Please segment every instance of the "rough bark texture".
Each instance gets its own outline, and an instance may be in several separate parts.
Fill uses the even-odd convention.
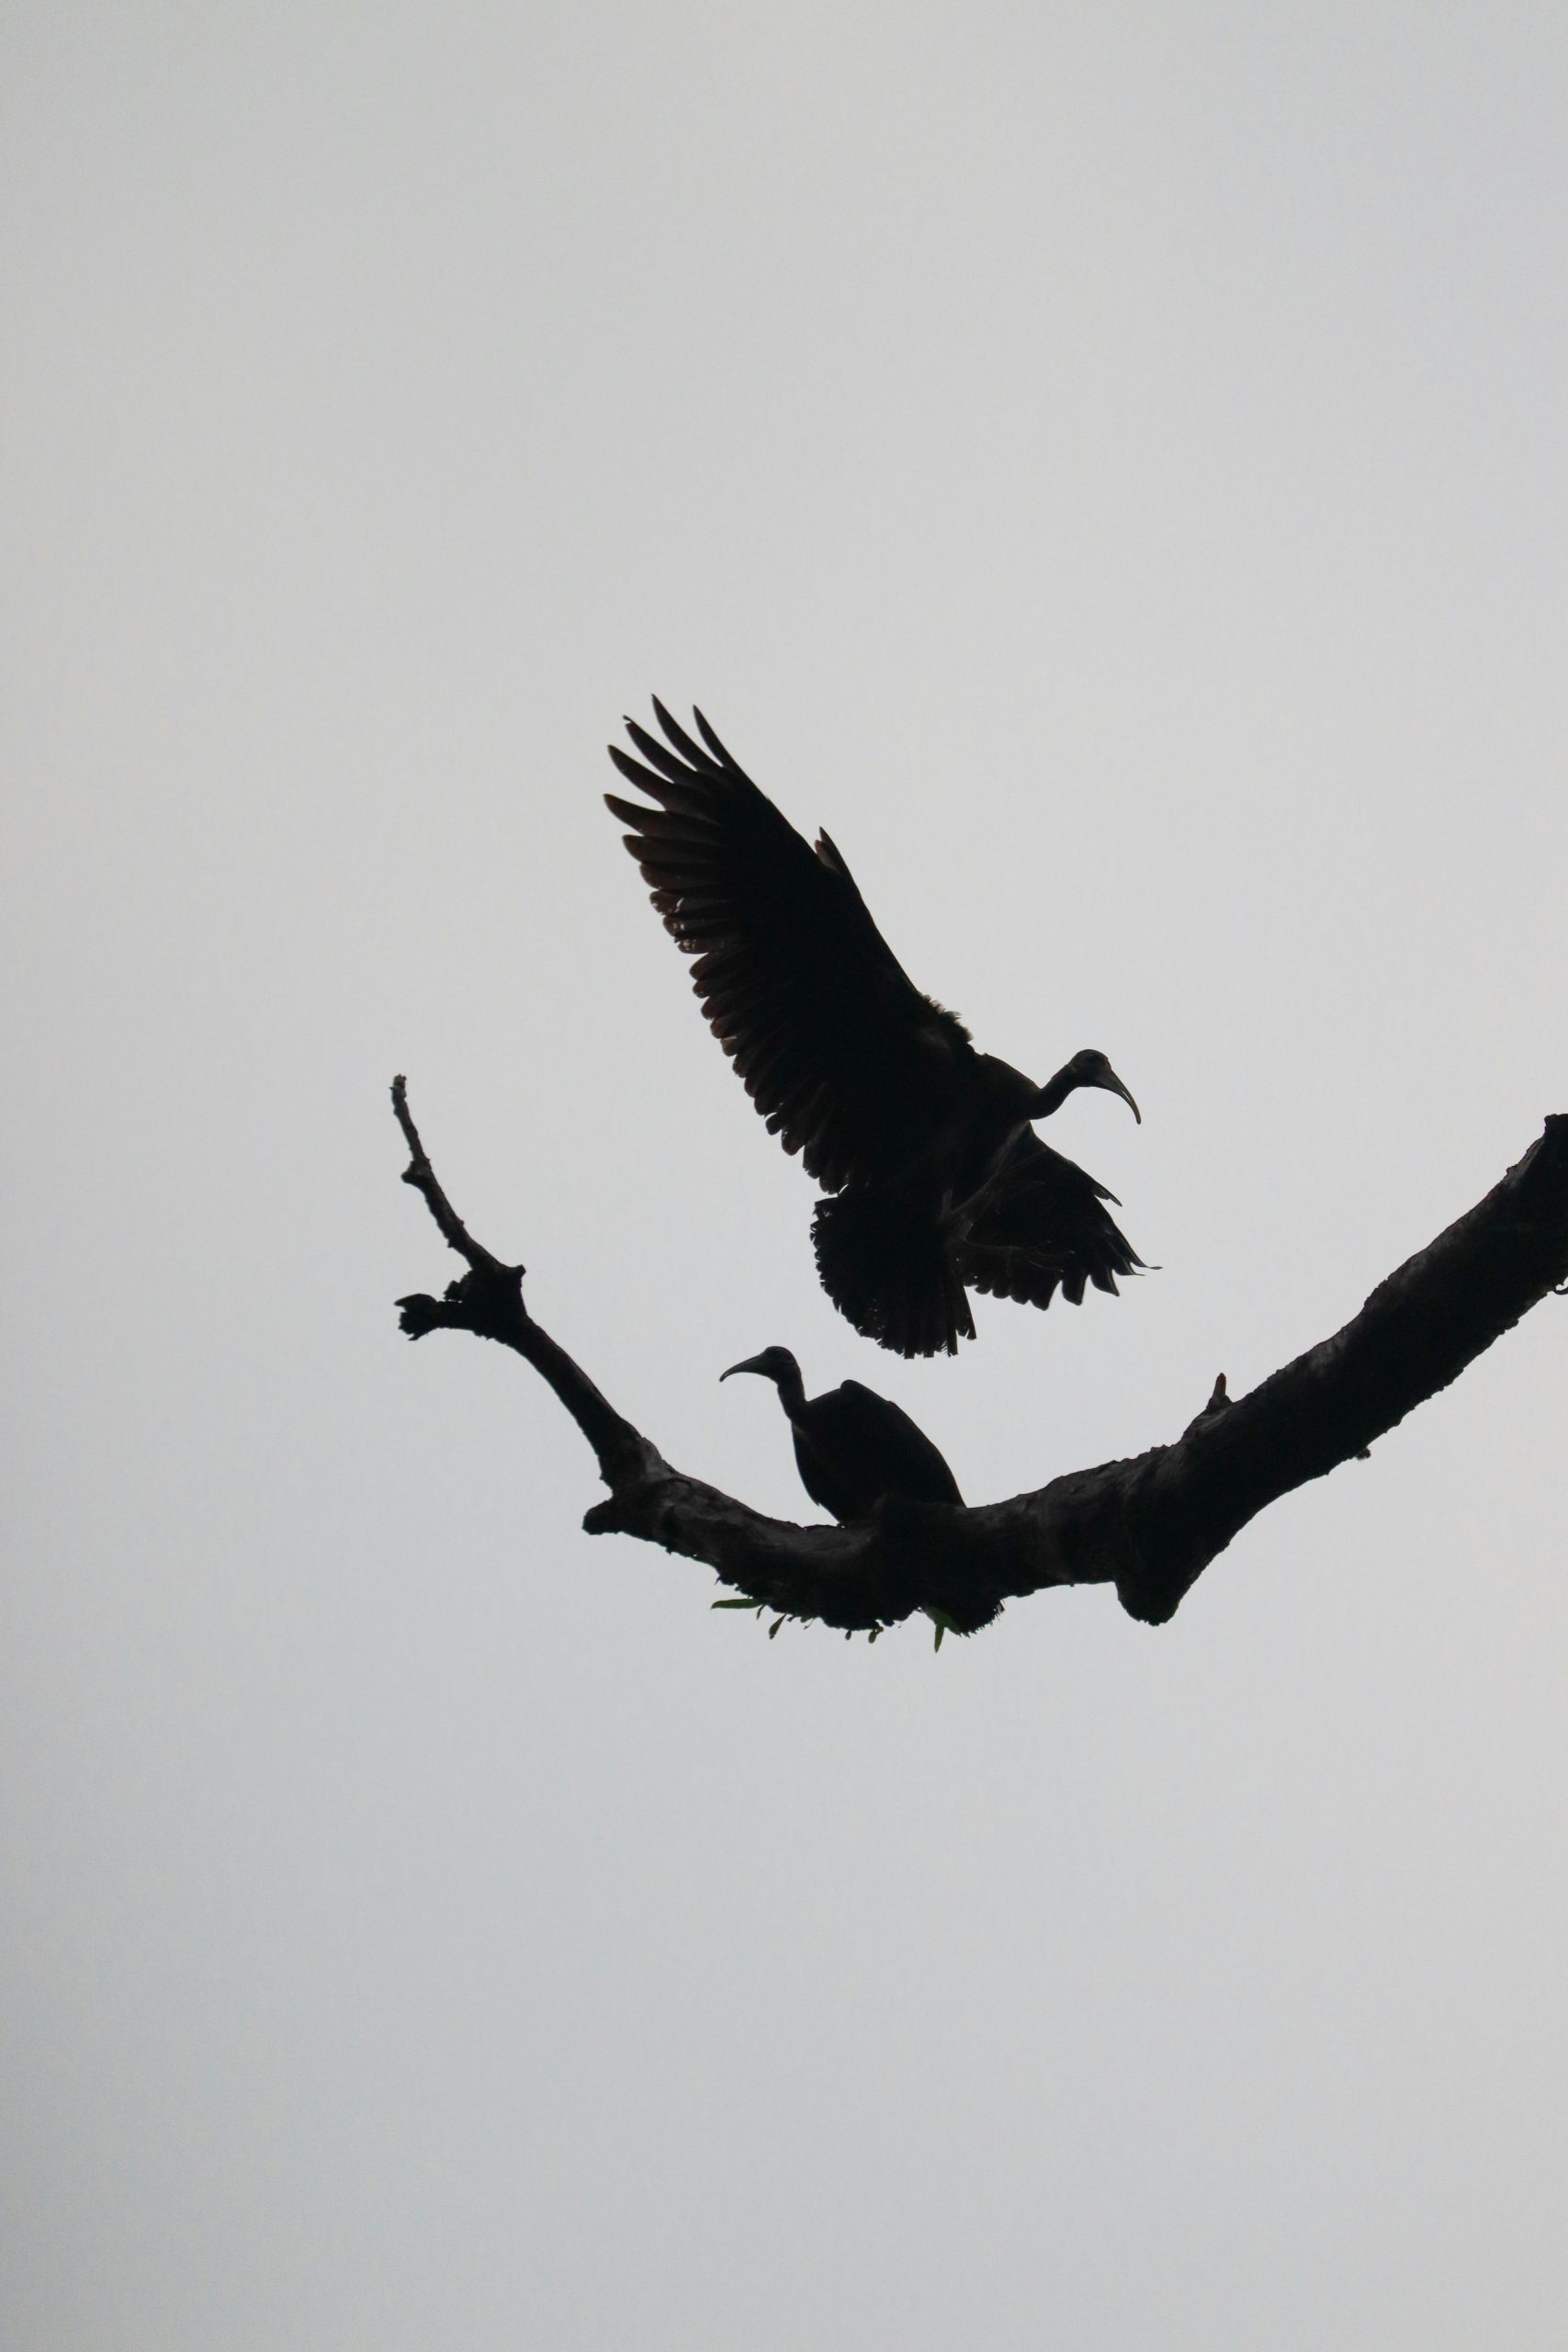
[[[411,1116],[401,1077],[392,1101],[412,1155],[403,1179],[420,1192],[444,1238],[468,1267],[440,1300],[420,1294],[400,1300],[401,1329],[413,1339],[437,1329],[462,1329],[509,1346],[539,1372],[590,1442],[609,1495],[586,1514],[586,1531],[626,1532],[710,1566],[738,1597],[787,1615],[871,1634],[923,1609],[943,1628],[971,1633],[993,1619],[1005,1600],[1052,1586],[1111,1582],[1132,1615],[1153,1624],[1168,1621],[1203,1568],[1270,1501],[1364,1452],[1568,1279],[1568,1115],[1549,1117],[1541,1136],[1483,1200],[1379,1285],[1352,1321],[1234,1402],[1222,1376],[1204,1408],[1178,1440],[1129,1459],[1070,1473],[1034,1491],[976,1510],[889,1502],[873,1523],[805,1527],[767,1518],[671,1465],[525,1311],[520,1265],[507,1265],[473,1241],[439,1185]]]

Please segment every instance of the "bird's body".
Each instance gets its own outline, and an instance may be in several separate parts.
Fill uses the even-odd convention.
[[[887,1497],[962,1506],[963,1498],[943,1456],[915,1422],[894,1403],[852,1380],[813,1398],[807,1398],[798,1364],[789,1350],[775,1346],[724,1373],[753,1372],[773,1380],[791,1427],[795,1457],[802,1482],[811,1498],[843,1524],[866,1520]]]
[[[841,856],[825,832],[813,850],[750,779],[697,713],[698,743],[655,702],[664,742],[627,720],[640,761],[612,745],[615,766],[660,805],[652,808],[607,796],[667,928],[694,963],[694,985],[707,1018],[768,1125],[830,1195],[818,1204],[812,1232],[823,1286],[859,1331],[905,1354],[929,1354],[974,1334],[966,1286],[1047,1306],[1056,1288],[1077,1302],[1089,1283],[1109,1292],[1140,1262],[1101,1204],[1111,1195],[1029,1132],[1078,1085],[1103,1086],[1136,1104],[1100,1053],[1078,1053],[1043,1087],[975,1046],[960,1020],[914,987],[880,934]]]

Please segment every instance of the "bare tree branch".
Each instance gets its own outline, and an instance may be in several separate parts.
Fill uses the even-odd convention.
[[[422,1194],[441,1234],[469,1269],[438,1300],[421,1294],[400,1300],[401,1329],[413,1339],[437,1329],[464,1329],[509,1346],[542,1374],[592,1446],[609,1496],[586,1514],[588,1532],[624,1532],[708,1565],[739,1595],[787,1615],[873,1634],[923,1609],[942,1626],[970,1633],[992,1620],[1005,1600],[1055,1585],[1113,1582],[1126,1610],[1149,1623],[1168,1621],[1201,1571],[1269,1502],[1353,1458],[1446,1385],[1541,1299],[1568,1282],[1568,1116],[1549,1117],[1541,1136],[1483,1200],[1382,1283],[1350,1323],[1235,1401],[1223,1378],[1180,1439],[1132,1458],[1071,1473],[1033,1492],[971,1510],[891,1500],[865,1525],[803,1527],[771,1519],[672,1467],[525,1311],[520,1265],[507,1265],[474,1241],[441,1188],[408,1110],[404,1080],[397,1079],[392,1102],[412,1155],[403,1179]]]
[[[468,1330],[513,1348],[544,1377],[592,1447],[604,1482],[615,1491],[637,1482],[660,1460],[649,1442],[618,1414],[565,1351],[528,1316],[522,1300],[523,1264],[507,1265],[472,1239],[441,1188],[407,1105],[406,1080],[400,1075],[393,1082],[391,1102],[412,1154],[402,1180],[420,1193],[446,1241],[468,1264],[469,1272],[448,1286],[441,1300],[415,1294],[399,1301],[400,1328],[412,1339],[440,1328]]]

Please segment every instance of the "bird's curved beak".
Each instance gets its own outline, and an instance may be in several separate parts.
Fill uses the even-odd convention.
[[[742,1361],[728,1368],[719,1375],[721,1382],[739,1373],[759,1373],[761,1369],[761,1357]]]
[[[1132,1110],[1135,1122],[1141,1125],[1141,1114],[1134,1099],[1129,1090],[1114,1072],[1108,1069],[1106,1075],[1090,1081],[1103,1090],[1113,1092],[1122,1099]]]

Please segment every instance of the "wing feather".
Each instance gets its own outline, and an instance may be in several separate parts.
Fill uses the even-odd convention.
[[[1044,1308],[1058,1291],[1072,1304],[1081,1304],[1088,1284],[1114,1295],[1118,1278],[1135,1274],[1144,1264],[1104,1205],[1115,1197],[1082,1170],[1027,1131],[1013,1143],[996,1177],[972,1210],[953,1251],[957,1271],[968,1288]]]
[[[882,938],[840,853],[824,833],[815,852],[740,768],[701,713],[694,711],[695,741],[655,698],[653,708],[664,741],[629,718],[626,732],[638,758],[615,744],[609,753],[619,774],[655,805],[604,796],[668,931],[692,961],[693,984],[709,1023],[768,1125],[829,1191],[892,1177],[936,1124],[956,1065],[973,1051],[961,1022],[917,990]]]

